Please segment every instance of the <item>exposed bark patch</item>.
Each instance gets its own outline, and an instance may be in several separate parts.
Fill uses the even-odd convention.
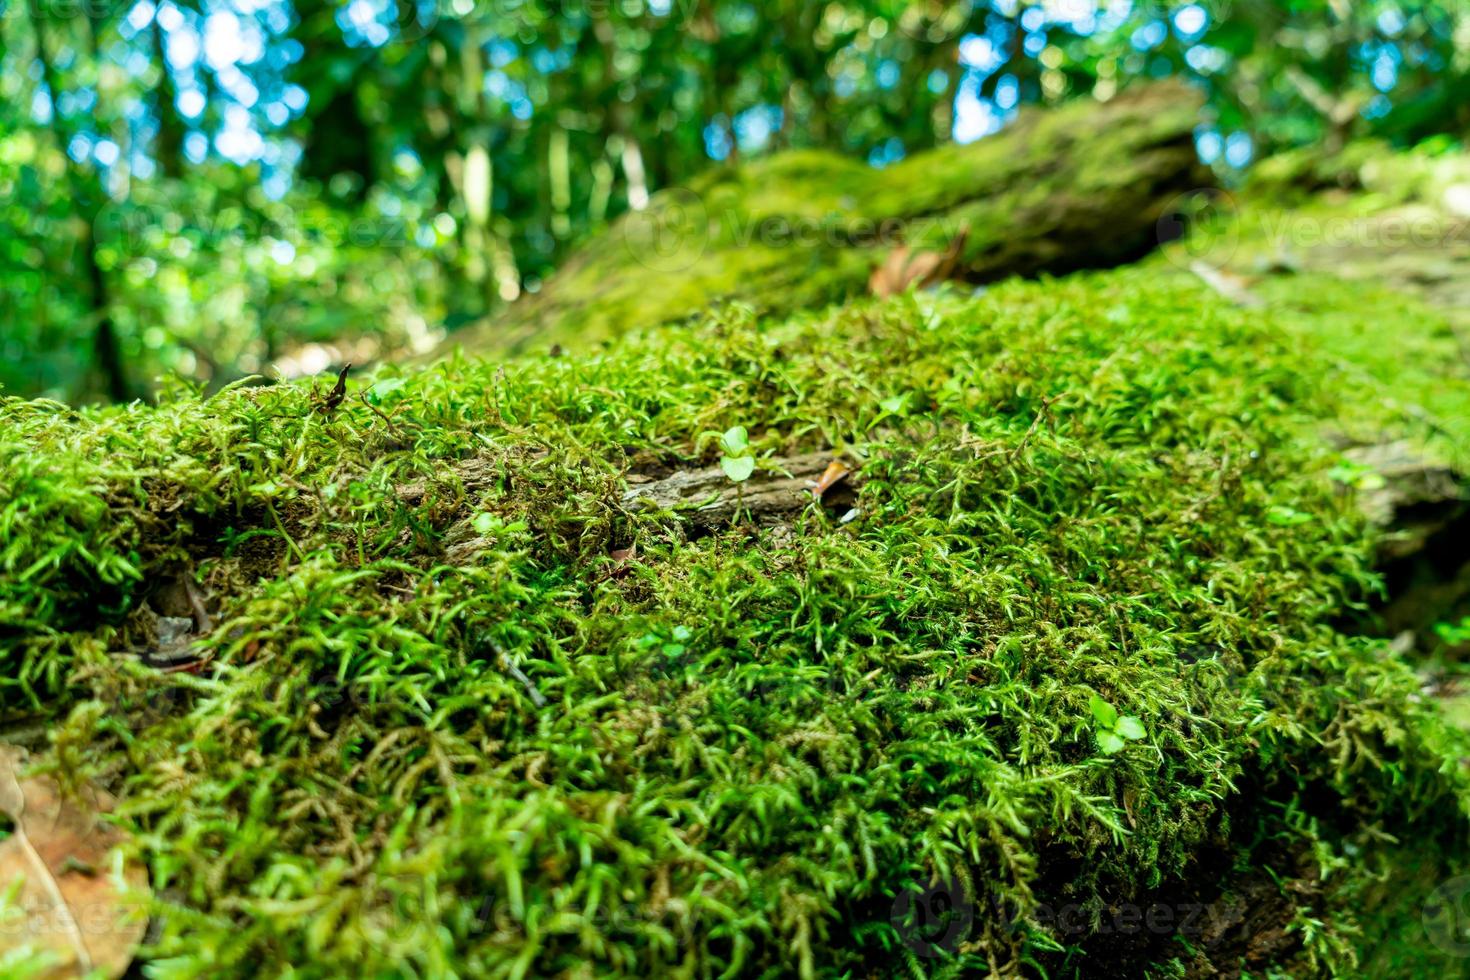
[[[704,533],[725,527],[744,519],[762,528],[785,524],[818,500],[813,492],[835,456],[829,451],[766,461],[762,469],[744,483],[734,484],[718,466],[677,472],[657,480],[634,473],[628,477],[629,488],[622,496],[622,504],[630,510],[674,511]],[[843,513],[855,500],[851,475],[822,494],[821,504]]]
[[[1144,894],[1133,903],[1104,909],[1099,914],[1099,928],[1083,941],[1085,975],[1125,978],[1148,976],[1146,965],[1177,958],[1188,980],[1257,976],[1272,967],[1288,964],[1301,947],[1300,934],[1289,930],[1298,910],[1322,892],[1307,852],[1279,853],[1246,869],[1232,866],[1228,851],[1222,849],[1207,856],[1200,866],[1182,879]],[[1289,872],[1276,878],[1266,867]]]
[[[1433,627],[1470,602],[1470,556],[1463,543],[1470,539],[1470,493],[1461,476],[1449,467],[1426,458],[1407,443],[1397,442],[1348,449],[1343,455],[1374,474],[1379,480],[1358,492],[1359,505],[1374,524],[1390,532],[1379,554],[1379,567],[1384,576],[1387,597],[1377,611],[1376,632],[1391,636],[1411,634],[1427,647]]]

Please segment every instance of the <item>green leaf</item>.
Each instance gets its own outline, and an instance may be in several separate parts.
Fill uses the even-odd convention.
[[[480,512],[472,520],[472,526],[477,533],[482,536],[490,536],[500,523],[496,515],[486,512]]]
[[[369,402],[376,406],[381,406],[387,402],[405,386],[406,382],[401,378],[387,378],[376,383],[368,390],[366,397]]]
[[[1267,519],[1270,523],[1280,526],[1293,527],[1312,522],[1314,518],[1312,515],[1298,511],[1290,507],[1279,505],[1271,507],[1267,514]]]
[[[903,394],[885,399],[880,402],[880,407],[886,412],[901,416],[906,414],[908,402],[909,398],[907,394]]]
[[[1115,727],[1118,717],[1116,709],[1109,703],[1100,698],[1097,694],[1093,694],[1090,699],[1090,706],[1093,717],[1102,728],[1111,729]]]
[[[1104,754],[1113,755],[1121,751],[1126,745],[1125,741],[1111,730],[1103,730],[1096,733],[1097,742],[1099,747]]]
[[[1140,740],[1145,738],[1147,734],[1144,725],[1137,716],[1121,716],[1114,729],[1117,735],[1129,740]]]
[[[1363,491],[1373,491],[1381,489],[1386,485],[1386,481],[1382,475],[1369,468],[1347,460],[1330,470],[1328,476],[1332,481]]]
[[[732,456],[737,456],[745,451],[748,447],[748,436],[747,429],[743,426],[735,426],[728,430],[721,436],[720,443],[725,453]]]
[[[735,458],[735,457],[726,456],[721,459],[720,464],[727,477],[737,483],[743,482],[751,476],[755,469],[755,458],[748,456]]]

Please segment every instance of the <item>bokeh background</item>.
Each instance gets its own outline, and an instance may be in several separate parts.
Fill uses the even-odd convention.
[[[978,140],[1005,127],[1022,105],[1110,97],[1135,78],[1180,75],[1205,89],[1209,102],[1195,136],[1200,156],[1230,180],[1282,148],[1313,147],[1328,155],[1354,139],[1373,138],[1434,153],[1458,148],[1470,122],[1470,7],[1463,3],[1368,0],[1227,0],[1193,3],[1066,0],[953,3],[784,0],[497,0],[347,0],[0,0],[0,390],[78,402],[149,397],[162,383],[215,387],[254,373],[296,378],[339,363],[422,354],[452,332],[535,290],[581,240],[702,170],[800,146],[831,148],[881,167],[943,142]]]

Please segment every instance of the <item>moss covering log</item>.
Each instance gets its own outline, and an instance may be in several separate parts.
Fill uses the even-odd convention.
[[[1309,270],[1257,284],[1267,308],[1239,309],[1166,260],[1110,272],[890,299],[772,318],[729,309],[686,329],[642,331],[592,353],[444,364],[360,379],[330,415],[295,384],[96,411],[13,399],[0,402],[0,711],[7,732],[47,731],[40,763],[112,789],[158,895],[148,959],[157,976],[919,976],[998,975],[1172,976],[1450,973],[1460,961],[1422,936],[1421,895],[1454,872],[1470,800],[1466,740],[1423,695],[1414,667],[1387,646],[1339,628],[1373,599],[1381,539],[1356,500],[1369,486],[1347,445],[1400,440],[1437,459],[1470,434],[1470,402],[1444,315],[1398,292]],[[681,473],[711,488],[723,431],[744,425],[764,473],[797,459],[852,462],[855,518],[803,500],[769,529],[735,512],[701,528],[669,491]],[[150,668],[155,609],[183,574],[205,604],[188,670]],[[1429,848],[1397,943],[1367,951],[1362,936],[1382,933],[1367,900],[1402,862],[1389,837]]]
[[[744,166],[717,168],[687,187],[656,194],[646,211],[629,213],[573,256],[539,291],[487,321],[452,335],[447,343],[482,352],[603,340],[635,327],[689,319],[721,301],[738,300],[766,313],[781,314],[863,294],[871,273],[897,245],[942,251],[967,229],[958,273],[971,282],[1117,265],[1137,258],[1158,244],[1159,222],[1182,193],[1213,185],[1213,177],[1199,164],[1192,140],[1202,102],[1198,93],[1180,82],[1166,82],[1132,88],[1105,104],[1084,100],[1054,110],[1028,109],[1005,132],[973,144],[944,146],[879,170],[821,150],[789,152]]]

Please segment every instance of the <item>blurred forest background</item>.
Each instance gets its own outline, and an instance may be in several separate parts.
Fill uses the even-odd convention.
[[[5,393],[80,401],[146,397],[163,377],[216,386],[252,373],[304,376],[340,363],[426,351],[447,333],[533,291],[581,239],[703,169],[793,147],[829,147],[882,166],[946,140],[975,140],[1004,127],[1020,105],[1084,97],[1108,99],[1132,78],[1183,75],[1207,90],[1210,107],[1195,136],[1202,159],[1230,173],[1287,146],[1333,147],[1360,135],[1451,149],[1470,127],[1470,6],[1400,0],[1224,0],[1194,3],[1064,0],[951,3],[872,0],[496,0],[0,0],[0,385]]]

